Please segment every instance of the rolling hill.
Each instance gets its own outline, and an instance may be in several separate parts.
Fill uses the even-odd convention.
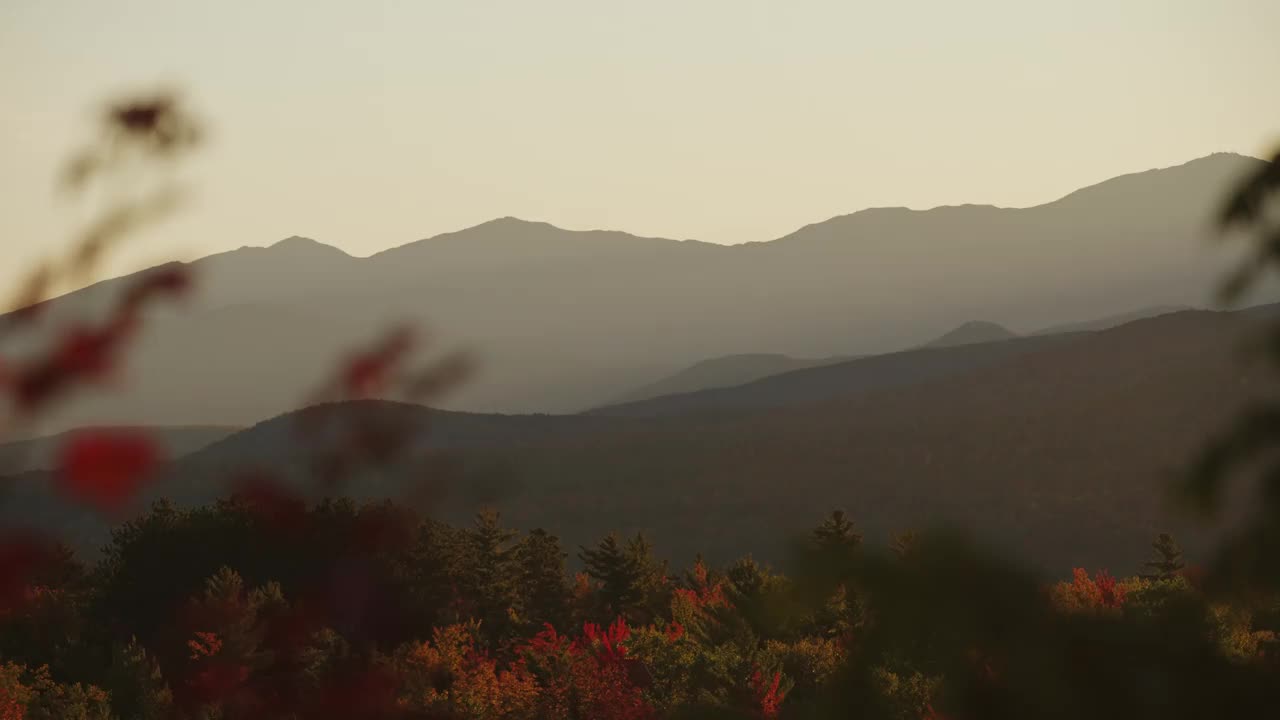
[[[348,489],[354,497],[406,497],[424,481],[432,486],[430,513],[462,521],[480,505],[497,505],[514,526],[545,526],[575,545],[612,531],[650,531],[663,553],[684,561],[696,550],[719,562],[750,550],[763,559],[783,559],[787,534],[804,530],[830,507],[845,506],[873,543],[895,531],[939,523],[957,525],[1059,575],[1072,564],[1124,573],[1137,568],[1155,531],[1173,530],[1194,558],[1205,552],[1215,533],[1181,518],[1167,504],[1169,482],[1207,438],[1249,400],[1278,389],[1272,375],[1238,351],[1266,321],[1280,320],[1280,305],[1233,312],[1185,311],[1144,319],[1104,331],[903,352],[769,377],[778,398],[789,388],[800,397],[763,410],[749,402],[726,402],[724,412],[671,414],[658,417],[560,416],[475,416],[376,402],[336,406],[335,412],[362,426],[372,417],[400,417],[431,430],[416,442],[450,457],[447,471],[423,476],[421,466],[373,468]],[[215,498],[235,469],[265,468],[287,473],[302,467],[307,449],[286,441],[293,414],[259,424],[178,460],[152,490],[190,504]],[[5,525],[39,524],[73,536],[88,548],[105,538],[104,522],[53,497],[37,472],[12,479],[14,491],[2,514]],[[903,379],[896,385],[865,382],[866,363],[896,363],[915,368],[929,356],[986,357],[946,374],[880,370]],[[1020,351],[973,356],[991,348],[1022,346]],[[713,393],[754,392],[750,384]]]

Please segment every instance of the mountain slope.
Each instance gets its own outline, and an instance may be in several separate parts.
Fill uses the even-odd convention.
[[[438,517],[463,521],[480,505],[498,505],[507,521],[521,527],[546,527],[572,545],[590,542],[609,531],[649,531],[661,552],[681,561],[702,550],[712,562],[723,562],[749,550],[764,560],[783,560],[787,533],[801,532],[832,507],[845,507],[871,542],[883,542],[891,532],[942,522],[962,526],[1011,553],[1059,574],[1070,566],[1103,567],[1118,573],[1137,570],[1155,531],[1175,532],[1194,561],[1202,557],[1214,535],[1166,506],[1168,484],[1205,440],[1251,399],[1280,390],[1270,371],[1235,352],[1267,322],[1280,321],[1280,305],[1237,312],[1178,311],[1100,332],[1041,340],[1034,350],[1006,355],[1002,361],[892,387],[760,412],[678,415],[655,418],[462,416],[399,405],[355,404],[336,408],[354,419],[369,411],[420,419],[441,436],[420,441],[451,450],[451,472],[424,476],[437,498],[427,509]],[[180,460],[154,490],[188,502],[207,502],[234,468],[300,468],[304,449],[280,440],[295,418],[287,416],[256,426]],[[94,547],[107,530],[99,520],[39,491],[45,481],[31,474],[20,479],[0,515],[4,525],[37,524],[74,535],[83,545]],[[350,491],[357,497],[408,497],[425,480],[419,465],[368,472]],[[897,359],[1030,342],[1020,341],[899,353]],[[791,376],[827,375],[840,365],[791,372]]]
[[[663,396],[738,385],[784,372],[840,362],[850,359],[838,357],[817,359],[794,358],[785,355],[760,353],[725,356],[701,361],[674,374],[625,394],[616,400],[612,405],[641,401]]]
[[[1075,332],[1086,332],[1110,329],[1133,321],[1175,312],[1190,310],[1189,306],[1155,306],[1087,321],[1061,324],[1035,331],[1030,335],[1038,335]]]
[[[694,414],[721,414],[802,406],[877,392],[883,392],[1006,362],[1016,356],[1078,339],[1069,333],[1033,338],[1019,338],[1006,342],[962,344],[942,347],[929,347],[872,356],[774,375],[738,386],[664,396],[594,409],[593,414],[614,417],[635,417],[674,416]]]

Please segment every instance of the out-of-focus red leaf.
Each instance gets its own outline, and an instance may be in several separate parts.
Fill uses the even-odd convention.
[[[306,513],[306,504],[304,499],[281,485],[266,473],[250,473],[242,476],[233,484],[233,498],[242,503],[253,513],[272,529],[286,533],[296,531],[302,527]]]
[[[322,689],[318,703],[304,717],[316,720],[346,720],[350,718],[384,718],[402,716],[395,702],[398,680],[392,673],[383,669],[370,669],[347,674],[330,682]]]
[[[29,367],[15,373],[12,383],[13,400],[19,412],[30,413],[44,406],[76,380],[96,380],[102,378],[114,367],[116,349],[128,327],[112,325],[100,330],[82,327],[74,328],[61,338],[51,355]]]
[[[363,398],[374,397],[383,393],[390,385],[393,373],[403,356],[413,347],[413,331],[407,327],[400,327],[391,331],[384,340],[370,351],[356,355],[343,370],[341,378],[341,390],[349,398]]]
[[[245,683],[249,675],[249,669],[243,665],[229,662],[212,662],[195,673],[188,684],[192,699],[202,703],[210,703],[227,698]]]
[[[353,543],[355,547],[369,553],[385,552],[409,547],[415,539],[415,530],[419,523],[417,516],[408,510],[399,507],[387,505],[382,507],[370,507],[363,510],[357,518],[353,533]]]
[[[113,325],[105,330],[93,330],[85,328],[75,328],[62,339],[56,355],[56,362],[67,374],[91,379],[101,376],[111,369],[114,363],[113,351],[122,333]]]
[[[17,531],[12,531],[0,536],[0,616],[10,613],[20,608],[25,602],[28,588],[36,572],[43,566],[52,561],[55,555],[55,549],[52,543],[34,533]]]
[[[137,431],[97,430],[73,435],[62,448],[58,465],[58,477],[61,489],[69,496],[105,512],[115,511],[131,498],[150,477],[161,460],[160,452],[148,436]]]
[[[186,268],[179,266],[170,266],[148,273],[128,290],[120,306],[120,315],[130,315],[136,312],[142,304],[157,296],[166,296],[173,297],[180,296],[188,292],[192,284],[191,276]]]
[[[419,372],[407,380],[405,393],[408,398],[417,401],[429,400],[444,391],[461,383],[473,372],[475,362],[470,355],[463,353],[453,353],[431,367]]]

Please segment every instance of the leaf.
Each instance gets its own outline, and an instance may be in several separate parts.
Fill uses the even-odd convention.
[[[61,490],[73,499],[91,506],[103,512],[114,512],[135,495],[139,488],[150,478],[161,459],[159,450],[148,436],[136,431],[97,430],[73,435],[63,447],[59,459],[57,475]]]

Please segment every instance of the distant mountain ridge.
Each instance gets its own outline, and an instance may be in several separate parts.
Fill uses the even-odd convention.
[[[647,531],[662,554],[683,563],[697,550],[718,565],[753,549],[763,561],[784,558],[788,533],[804,531],[833,506],[844,506],[870,544],[884,544],[890,533],[940,523],[957,525],[1057,573],[1072,563],[1124,572],[1141,566],[1153,531],[1173,531],[1193,558],[1204,555],[1217,532],[1171,511],[1164,501],[1171,474],[1185,467],[1203,441],[1261,393],[1275,391],[1276,381],[1262,364],[1245,362],[1231,350],[1280,318],[1280,304],[1233,312],[1181,311],[1143,319],[1107,330],[908,351],[796,371],[711,394],[745,396],[746,402],[723,401],[719,413],[687,412],[632,417],[459,414],[393,403],[357,402],[332,408],[357,420],[366,412],[404,417],[430,429],[418,442],[451,452],[453,474],[433,475],[433,516],[463,521],[480,505],[496,505],[514,527],[545,527],[573,547],[611,532]],[[147,494],[171,496],[181,505],[211,501],[243,467],[286,472],[306,466],[290,429],[297,413],[266,420],[179,460]],[[71,507],[50,491],[46,476],[35,472],[18,479],[0,510],[0,527],[43,527],[69,536],[79,547],[99,548],[108,528],[98,515]],[[423,481],[420,465],[380,466],[347,489],[357,498],[400,497]],[[922,358],[943,358],[947,372],[920,372]],[[758,384],[770,385],[774,404],[762,407]]]
[[[1231,183],[1261,160],[1220,153],[1178,166],[1111,179],[1043,205],[1012,210],[985,206],[867,210],[810,225],[775,241],[728,246],[636,236],[610,231],[570,231],[508,217],[358,259],[316,242],[293,238],[267,248],[242,248],[189,263],[198,289],[181,308],[157,308],[127,367],[134,382],[120,393],[96,392],[48,419],[52,430],[97,424],[240,425],[293,408],[353,348],[373,341],[390,324],[411,320],[427,328],[438,347],[463,347],[481,360],[477,375],[444,402],[451,409],[490,412],[565,412],[609,402],[676,368],[758,347],[794,358],[861,356],[914,346],[934,331],[977,318],[995,318],[1012,328],[1048,327],[1143,307],[1205,304],[1233,249],[1210,255],[1204,229]],[[47,319],[52,327],[101,308],[136,275],[100,283],[51,302]]]
[[[658,381],[644,386],[603,405],[601,409],[638,403],[672,395],[682,395],[746,384],[792,371],[862,359],[858,356],[840,356],[825,358],[799,359],[777,354],[759,353],[728,356],[704,360]],[[1029,333],[1027,337],[1101,331],[1148,317],[1194,309],[1186,306],[1164,306],[1147,308],[1091,320],[1064,324]],[[1020,336],[998,324],[982,321],[969,321],[918,348],[950,347],[1015,339]]]
[[[663,396],[738,385],[784,372],[840,362],[852,358],[842,357],[820,358],[795,358],[780,354],[759,353],[731,355],[703,360],[661,380],[644,386],[622,396],[611,404],[624,404]]]
[[[75,431],[8,442],[0,444],[0,476],[10,475],[37,470],[48,470],[57,467],[57,454],[63,445],[77,432],[94,432],[93,428],[83,428]],[[111,428],[115,430],[127,430],[143,433],[153,441],[163,457],[170,460],[179,458],[204,448],[237,432],[243,428],[214,426],[210,427],[160,427],[138,428]]]
[[[1195,309],[1190,306],[1181,305],[1150,307],[1097,319],[1089,321],[1067,323],[1046,328],[1035,331],[1031,335],[1040,335],[1069,332],[1096,331],[1110,329],[1133,321],[1166,314]]]

